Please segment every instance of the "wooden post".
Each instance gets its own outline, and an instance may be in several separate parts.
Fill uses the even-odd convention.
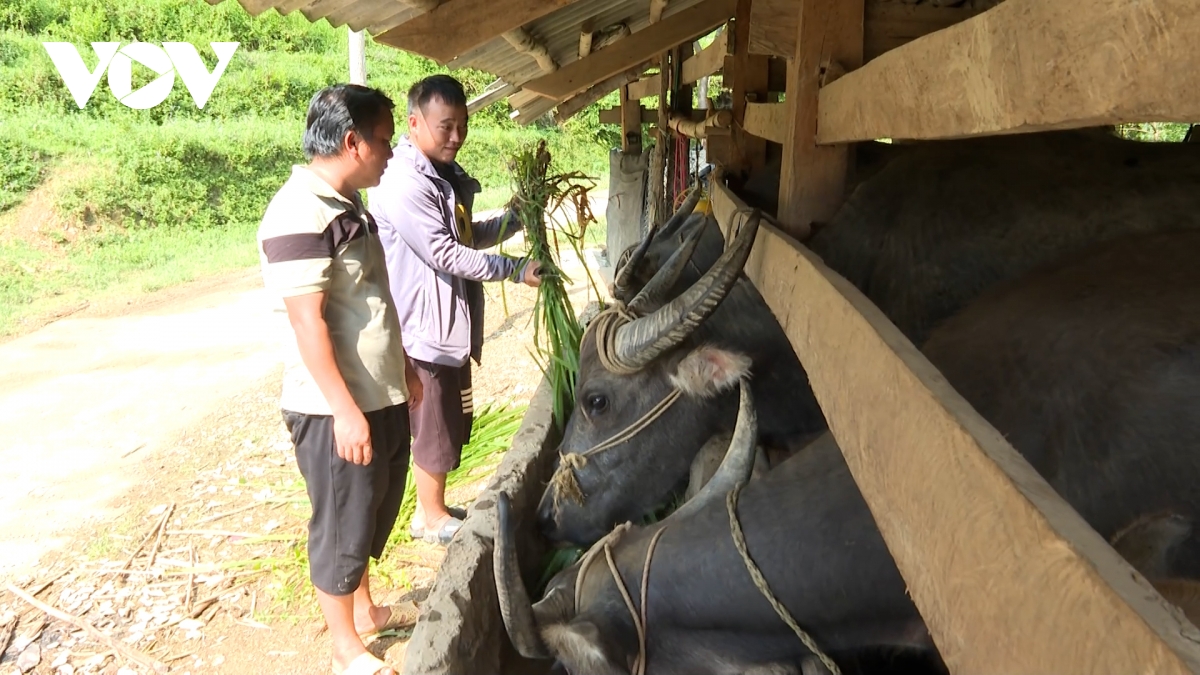
[[[842,202],[850,154],[848,145],[820,146],[816,145],[818,93],[823,83],[840,73],[862,66],[864,0],[801,0],[797,30],[796,53],[788,65],[786,100],[789,112],[781,171],[778,220],[788,233],[800,240],[807,239],[814,223],[828,222]]]
[[[651,227],[662,220],[665,206],[665,183],[667,162],[669,157],[670,137],[668,113],[668,94],[671,77],[670,52],[664,52],[660,58],[660,67],[655,149],[653,154],[648,177],[650,181],[647,227]]]
[[[735,11],[734,28],[734,55],[732,61],[732,108],[735,122],[733,126],[733,153],[727,172],[743,179],[750,170],[763,166],[766,162],[766,141],[744,132],[744,126],[747,102],[765,102],[768,94],[768,74],[769,56],[750,55],[750,20],[752,4],[751,0],[738,0]]]
[[[635,99],[630,99],[628,95],[628,85],[623,85],[618,89],[621,115],[622,145],[622,151],[627,154],[641,154],[642,150],[641,109],[639,101]]]
[[[348,34],[349,68],[349,80],[351,84],[366,85],[365,36],[363,32],[350,30]]]

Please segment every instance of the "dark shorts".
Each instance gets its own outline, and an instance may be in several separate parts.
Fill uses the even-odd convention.
[[[435,474],[448,473],[460,465],[462,447],[469,441],[473,417],[473,401],[470,360],[459,368],[410,359],[423,386],[423,401],[409,413],[413,435],[412,448],[413,462],[426,472]]]
[[[311,581],[317,589],[334,596],[345,596],[357,590],[370,556],[378,559],[382,554],[399,512],[405,487],[410,445],[408,405],[400,404],[364,414],[370,427],[373,458],[368,465],[357,465],[338,456],[334,440],[333,417],[282,411],[284,422],[292,437],[298,465],[312,506],[312,515],[309,525],[308,551]]]

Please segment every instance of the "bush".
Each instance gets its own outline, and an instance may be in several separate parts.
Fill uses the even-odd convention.
[[[37,187],[44,176],[49,159],[48,155],[40,150],[16,139],[0,138],[0,212],[5,211],[21,201],[25,194]]]
[[[105,170],[91,172],[86,178],[65,188],[59,196],[59,208],[63,215],[90,227],[107,221],[128,228],[210,228],[258,222],[272,194],[285,182],[293,163],[305,161],[299,149],[300,125],[288,125],[271,121],[249,120],[233,125],[194,123],[177,123],[141,133],[134,142],[116,144],[105,151]]]
[[[309,21],[297,12],[282,17],[273,9],[253,18],[233,0],[211,6],[203,0],[6,0],[0,11],[0,154],[1,211],[14,205],[43,179],[50,157],[61,158],[66,165],[98,168],[63,188],[58,209],[68,218],[93,227],[109,220],[125,227],[212,227],[256,220],[292,162],[303,162],[299,144],[306,108],[313,94],[324,86],[347,79],[347,29]],[[207,42],[233,39],[242,43],[203,110],[198,109],[179,81],[165,102],[149,110],[131,110],[118,103],[102,78],[84,110],[77,106],[40,42],[50,40],[68,41],[79,47],[85,62],[94,67],[89,41],[187,41],[197,46],[210,68],[216,63]],[[607,172],[607,149],[620,140],[614,127],[598,125],[596,104],[561,128],[552,125],[521,127],[510,120],[508,102],[499,102],[472,115],[470,138],[459,159],[486,187],[478,208],[489,208],[507,200],[508,174],[503,161],[518,145],[545,137],[559,165],[600,177]],[[404,133],[407,89],[419,78],[447,70],[432,61],[367,40],[367,81],[395,100],[398,133]],[[463,82],[469,96],[477,95],[494,80],[493,75],[461,68],[452,73]]]

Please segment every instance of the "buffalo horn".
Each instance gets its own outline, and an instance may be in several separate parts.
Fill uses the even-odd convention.
[[[493,567],[501,615],[507,632],[516,650],[524,657],[534,659],[552,658],[538,632],[531,603],[520,572],[511,522],[509,495],[501,491],[497,497],[498,520],[493,552]]]
[[[705,218],[697,213],[684,227],[693,229],[683,236],[685,237],[681,245],[628,305],[630,311],[661,301],[663,296],[678,280],[704,234]]]
[[[651,229],[639,245],[629,253],[627,261],[623,265],[618,265],[613,287],[613,293],[615,297],[623,297],[628,295],[632,290],[630,286],[637,269],[646,254],[652,243],[662,236],[667,236],[672,232],[689,217],[700,199],[700,189],[698,185],[687,197],[681,206],[662,227]],[[622,252],[622,258],[627,256]]]
[[[701,197],[701,189],[698,184],[689,193],[678,209],[665,224],[654,233],[652,237],[655,240],[663,239],[673,235],[675,231],[681,227],[692,214]]]
[[[723,502],[725,495],[739,483],[749,482],[754,466],[757,443],[757,419],[749,383],[744,377],[740,382],[740,394],[738,415],[729,448],[719,467],[712,477],[692,499],[688,501],[671,514],[668,519],[683,519],[713,503]]]
[[[653,313],[622,326],[617,330],[614,359],[621,367],[636,370],[640,369],[668,350],[678,345],[691,334],[694,329],[708,317],[734,285],[750,253],[762,215],[756,208],[731,245],[702,277],[685,292]]]

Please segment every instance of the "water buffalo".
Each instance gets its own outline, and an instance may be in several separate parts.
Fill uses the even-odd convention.
[[[1200,149],[1192,144],[1147,144],[1089,133],[1053,133],[926,143],[908,147],[859,184],[830,223],[817,230],[808,244],[826,263],[860,289],[916,344],[921,344],[931,327],[951,316],[992,284],[1018,278],[1037,266],[1123,234],[1200,227],[1193,214],[1200,212]],[[799,361],[761,297],[746,278],[722,269],[723,284],[712,284],[685,268],[670,291],[659,288],[639,306],[638,319],[624,328],[655,349],[637,355],[635,372],[614,372],[603,365],[596,348],[596,331],[590,328],[583,341],[576,403],[559,449],[574,489],[565,497],[561,479],[549,485],[538,512],[546,534],[554,541],[589,545],[619,522],[636,519],[667,501],[686,484],[691,463],[708,439],[732,429],[737,402],[732,384],[749,372],[765,447],[795,448],[828,428]],[[678,386],[685,392],[669,409],[624,442],[580,461],[578,457],[640,420]],[[676,327],[686,310],[677,300],[692,292],[687,307],[711,310],[708,320],[687,322],[690,332]]]
[[[935,329],[921,350],[973,407],[1003,434],[1034,468],[1100,535],[1108,537],[1141,514],[1169,510],[1193,521],[1200,512],[1200,415],[1200,264],[1200,231],[1133,235],[1093,247],[1081,255],[991,288],[964,310]],[[742,385],[737,428],[726,461],[698,496],[656,525],[626,528],[610,541],[611,557],[643,625],[640,632],[599,546],[586,570],[578,563],[555,576],[542,600],[531,606],[518,571],[509,515],[502,509],[496,538],[495,575],[505,624],[517,650],[531,658],[554,658],[571,673],[628,673],[639,652],[639,633],[645,637],[645,673],[796,673],[810,653],[778,617],[753,583],[733,543],[725,493],[749,472],[753,408]],[[890,645],[932,650],[928,634],[833,437],[829,433],[741,491],[736,509],[749,551],[776,596],[821,649],[832,653]],[[1194,578],[1200,570],[1200,542],[1189,534],[1162,558],[1175,575]]]

